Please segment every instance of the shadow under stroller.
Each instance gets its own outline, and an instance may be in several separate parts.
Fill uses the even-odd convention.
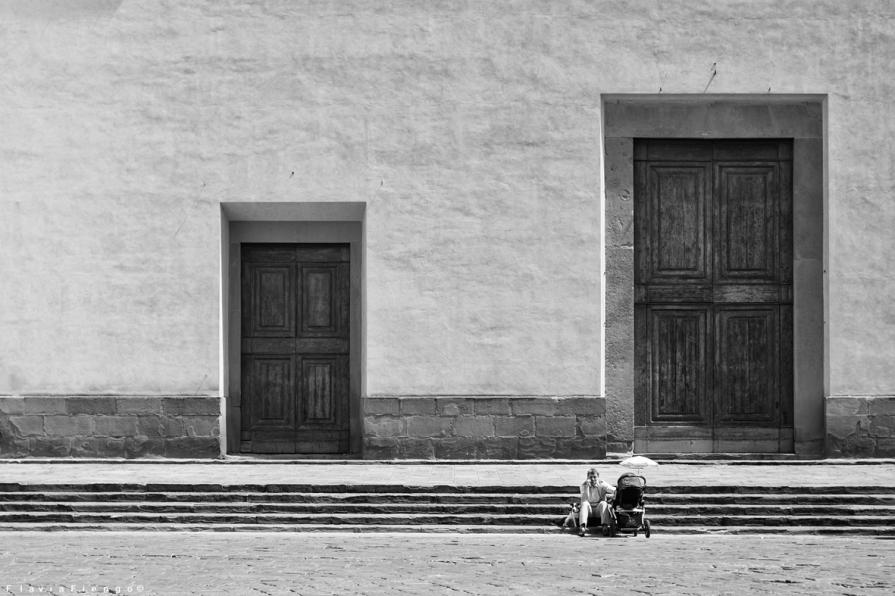
[[[635,537],[641,529],[648,539],[651,534],[650,522],[645,517],[645,510],[643,498],[646,481],[644,477],[633,473],[625,473],[619,477],[614,498],[609,508],[611,523],[602,525],[603,536],[614,536],[619,533],[632,532]]]

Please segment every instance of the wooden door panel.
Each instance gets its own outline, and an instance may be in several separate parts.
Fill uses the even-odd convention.
[[[705,424],[711,420],[706,407],[707,388],[709,384],[708,348],[707,341],[710,336],[708,332],[709,318],[707,309],[698,307],[653,307],[648,310],[648,321],[652,350],[650,355],[652,379],[650,385],[651,413],[651,422],[667,422],[697,424]]]
[[[300,320],[301,324],[300,337],[305,338],[317,337],[332,338],[347,338],[348,332],[347,300],[348,294],[348,264],[322,265],[299,267],[300,284],[302,297]]]
[[[773,140],[752,141],[634,140],[635,241],[635,441],[637,449],[652,448],[658,451],[783,450],[792,449],[792,143]]]
[[[347,363],[345,358],[340,356],[332,357],[315,356],[302,358],[302,372],[304,397],[302,410],[300,413],[299,424],[303,425],[308,424],[333,426],[342,427],[346,413],[342,408],[343,402],[337,398],[348,388],[341,385],[344,381],[343,369]]]
[[[778,332],[779,309],[776,305],[762,308],[729,307],[717,309],[715,318],[716,372],[716,418],[719,424],[778,424],[777,408],[779,399],[778,372],[779,353],[778,348],[779,337]]]
[[[716,251],[716,279],[720,282],[741,280],[758,281],[775,281],[777,272],[778,237],[779,225],[778,221],[777,164],[768,164],[721,163],[715,165],[714,177],[715,181],[717,246]]]
[[[243,377],[247,380],[244,390],[243,422],[242,427],[243,432],[249,432],[278,430],[295,431],[294,402],[292,391],[295,379],[293,358],[289,356],[263,356],[253,355],[244,359]]]
[[[310,332],[321,332],[330,335],[335,332],[336,312],[334,285],[335,267],[316,267],[312,268],[302,267],[301,274],[303,289],[302,333],[306,334]]]
[[[348,245],[277,244],[273,245],[243,245],[243,286],[242,373],[243,383],[241,429],[241,450],[258,453],[343,453],[349,450],[349,285],[350,267]]]
[[[706,164],[693,164],[651,163],[649,167],[650,211],[648,217],[651,224],[649,228],[650,263],[651,267],[647,277],[648,282],[658,282],[664,279],[684,280],[707,280],[709,257],[706,239],[706,219],[709,207],[706,203],[710,197],[710,166]]]
[[[289,337],[294,335],[294,281],[293,268],[289,265],[268,266],[264,265],[251,265],[249,269],[249,278],[250,290],[255,298],[252,300],[248,318],[248,333],[255,337]]]

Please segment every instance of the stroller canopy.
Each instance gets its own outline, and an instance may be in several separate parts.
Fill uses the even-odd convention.
[[[620,476],[617,483],[617,489],[621,490],[625,488],[633,488],[642,489],[646,486],[646,481],[644,477],[633,473],[625,473]]]

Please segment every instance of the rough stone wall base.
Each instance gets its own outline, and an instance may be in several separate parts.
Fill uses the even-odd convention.
[[[403,396],[364,399],[364,459],[371,459],[598,459],[606,456],[605,398],[593,396],[581,397],[459,397]]]
[[[895,396],[831,396],[826,399],[826,450],[828,457],[895,457]]]
[[[185,458],[221,456],[220,431],[220,398],[199,396],[174,397],[162,396],[88,396],[0,397],[0,458],[49,457],[99,458],[110,457],[127,458],[150,457]]]

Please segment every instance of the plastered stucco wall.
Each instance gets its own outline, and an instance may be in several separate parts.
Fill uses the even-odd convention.
[[[601,395],[601,93],[827,93],[828,394],[837,395],[895,394],[895,280],[890,259],[895,250],[895,122],[891,100],[895,78],[895,6],[884,0],[862,2],[814,1],[455,2],[167,1],[0,1],[0,393],[215,393],[219,392],[221,201],[365,201],[366,208],[366,385],[368,395],[448,394]]]

